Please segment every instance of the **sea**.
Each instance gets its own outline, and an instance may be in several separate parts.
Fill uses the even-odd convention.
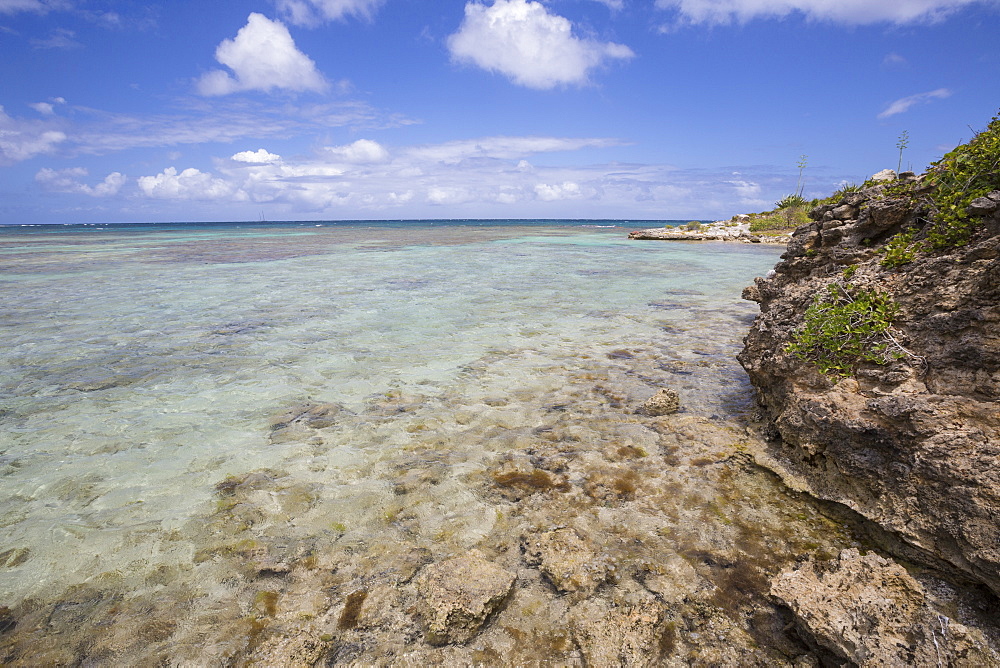
[[[848,540],[803,501],[794,499],[770,477],[740,463],[755,399],[747,378],[735,358],[758,307],[739,298],[742,289],[777,263],[781,247],[740,243],[629,241],[628,231],[684,221],[452,221],[445,220],[4,226],[0,231],[0,659],[9,665],[216,665],[274,658],[288,638],[309,637],[336,663],[394,663],[410,647],[415,661],[487,662],[516,624],[558,624],[557,612],[525,612],[483,630],[466,654],[439,655],[419,639],[421,616],[400,603],[393,617],[345,626],[344,596],[385,586],[411,601],[405,573],[474,549],[519,575],[516,591],[573,608],[558,577],[524,556],[525,535],[570,527],[616,573],[569,592],[611,602],[636,581],[657,592],[635,563],[674,563],[688,575],[659,583],[661,601],[727,586],[719,554],[769,553],[761,573],[795,561],[795,540],[827,545]],[[679,393],[680,412],[660,418],[643,415],[641,405],[663,387]],[[540,656],[559,663],[593,663],[595,648],[550,643]],[[696,648],[724,641],[677,633],[673,642]],[[781,527],[783,548],[755,528]],[[732,633],[754,634],[733,612]]]

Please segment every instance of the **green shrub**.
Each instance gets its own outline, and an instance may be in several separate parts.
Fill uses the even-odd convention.
[[[994,116],[986,129],[979,133],[971,141],[957,147],[931,166],[927,181],[936,188],[929,194],[932,212],[931,225],[927,233],[927,239],[932,249],[940,250],[968,243],[979,220],[969,216],[966,211],[970,203],[975,199],[1000,188],[1000,116]]]
[[[790,207],[756,215],[751,218],[749,228],[751,232],[778,231],[788,231],[810,222],[805,207]]]
[[[777,202],[775,204],[776,209],[784,209],[790,207],[799,207],[804,206],[809,202],[800,195],[796,194],[792,194],[786,196]]]
[[[839,377],[850,375],[860,363],[887,364],[906,355],[907,351],[900,346],[892,335],[891,324],[897,312],[897,305],[887,293],[835,283],[827,286],[826,291],[816,295],[805,313],[803,326],[794,332],[792,341],[785,350],[800,359],[814,364],[824,375]]]
[[[701,230],[702,226],[701,222],[697,221],[689,221],[684,227],[689,231],[696,231]]]

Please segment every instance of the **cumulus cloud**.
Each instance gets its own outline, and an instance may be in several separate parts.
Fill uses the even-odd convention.
[[[266,148],[241,152],[249,161],[238,160],[230,155],[220,156],[211,172],[173,167],[135,180],[138,196],[183,203],[190,215],[219,206],[254,217],[265,206],[269,217],[303,218],[426,217],[620,217],[626,210],[631,217],[690,219],[715,216],[727,218],[738,211],[761,210],[786,192],[787,169],[753,167],[741,170],[679,169],[669,165],[593,161],[593,148],[621,145],[625,142],[600,138],[534,137],[482,137],[433,145],[393,147],[391,152],[374,140],[364,139],[301,156],[284,156],[272,161]],[[88,181],[85,170],[42,170],[36,178],[46,188],[84,193]],[[556,151],[587,150],[590,157],[584,165],[579,158],[560,159]],[[528,162],[531,156],[542,154],[547,159]],[[96,193],[101,183],[90,186]]]
[[[22,161],[41,154],[53,153],[59,145],[66,141],[67,137],[65,133],[54,128],[49,124],[43,121],[28,121],[11,118],[0,105],[0,165],[11,164]]]
[[[352,15],[367,19],[371,19],[374,14],[385,0],[277,0],[276,5],[279,11],[290,22],[296,25],[313,26],[332,20],[337,20]]]
[[[55,192],[77,193],[97,197],[106,197],[116,195],[127,180],[125,176],[118,172],[113,172],[107,175],[103,181],[93,186],[85,184],[81,180],[89,174],[85,168],[79,167],[60,170],[53,170],[49,168],[43,168],[35,175],[35,180],[48,190]]]
[[[61,97],[56,97],[54,98],[50,98],[50,102],[41,102],[28,104],[28,106],[43,116],[53,116],[55,113],[55,104],[65,104],[65,99]]]
[[[27,105],[39,113],[44,116],[49,116],[54,115],[54,105],[50,103],[42,102],[34,103]]]
[[[853,25],[861,25],[886,22],[900,24],[936,21],[966,6],[981,4],[982,0],[898,0],[884,1],[862,0],[657,0],[656,5],[661,8],[676,11],[682,19],[690,23],[713,24],[742,23],[758,18],[779,18],[794,14],[800,14],[811,20],[830,21]]]
[[[281,156],[276,154],[271,153],[262,148],[255,151],[245,151],[239,152],[231,156],[231,160],[238,162],[257,164],[269,164],[281,161]]]
[[[576,199],[582,196],[582,192],[579,184],[567,181],[561,184],[536,184],[533,190],[541,201],[553,201],[569,199]]]
[[[549,89],[562,85],[587,83],[590,70],[610,60],[631,58],[635,54],[626,46],[610,42],[604,43],[574,36],[571,22],[562,16],[551,14],[541,3],[525,0],[496,0],[490,7],[471,1],[465,5],[465,17],[458,31],[448,38],[448,46],[452,56],[457,62],[470,63],[486,70],[501,73],[517,84],[536,89]]]
[[[360,139],[349,145],[332,147],[325,147],[325,152],[328,156],[339,161],[355,164],[375,164],[387,162],[391,159],[388,150],[375,141],[364,139]]]
[[[323,91],[328,87],[328,83],[316,68],[315,63],[297,48],[286,26],[278,21],[273,21],[258,13],[250,13],[246,26],[239,30],[235,38],[225,40],[217,47],[215,55],[218,62],[231,70],[232,74],[222,70],[213,70],[204,74],[197,82],[197,90],[205,96],[219,96],[241,91],[254,90],[269,92],[276,89],[296,91]]]
[[[203,200],[233,199],[238,201],[244,199],[236,184],[193,168],[186,169],[179,173],[173,166],[156,175],[138,177],[137,182],[140,189],[147,197],[156,199]]]
[[[917,94],[898,99],[887,106],[878,116],[879,120],[906,112],[915,105],[925,103],[935,99],[943,99],[949,97],[952,93],[948,88],[941,88],[931,91]]]

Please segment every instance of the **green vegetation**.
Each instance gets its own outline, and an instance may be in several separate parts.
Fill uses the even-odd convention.
[[[810,221],[806,211],[806,206],[790,206],[757,214],[750,214],[750,221],[749,228],[751,232],[784,231],[790,231]]]
[[[894,236],[886,246],[881,264],[887,268],[897,268],[913,261],[919,252],[945,250],[963,245],[970,241],[981,221],[967,212],[972,201],[1000,188],[1000,116],[995,116],[987,127],[968,142],[957,147],[931,166],[919,189],[913,182],[898,182],[883,186],[881,196],[887,198],[907,198],[912,206],[923,210],[923,228],[910,228]],[[907,145],[908,137],[905,132],[897,145],[901,152]]]
[[[912,262],[920,248],[920,244],[915,244],[914,241],[917,231],[914,227],[897,235],[891,239],[884,249],[885,256],[881,261],[881,266],[888,268],[896,268]]]
[[[805,314],[805,324],[793,334],[793,341],[786,347],[786,351],[805,361],[813,363],[825,375],[839,377],[850,375],[860,363],[888,364],[909,354],[893,337],[891,325],[898,309],[890,294],[836,282],[828,286],[826,292],[817,294]]]
[[[777,210],[793,207],[798,207],[805,206],[808,202],[799,194],[788,195],[774,204]]]
[[[994,116],[988,126],[967,143],[957,147],[932,165],[928,173],[929,183],[935,187],[929,196],[933,213],[932,224],[927,234],[927,239],[932,249],[939,250],[962,245],[969,241],[978,222],[967,213],[967,209],[973,200],[1000,188],[1000,116]]]
[[[684,227],[689,231],[696,231],[701,230],[702,226],[701,222],[697,221],[689,221]]]

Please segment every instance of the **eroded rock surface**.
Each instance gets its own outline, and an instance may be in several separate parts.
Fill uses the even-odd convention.
[[[604,555],[600,554],[600,547],[593,542],[584,538],[574,528],[565,527],[525,536],[522,543],[526,564],[538,567],[560,592],[568,592],[581,591],[585,593],[593,592],[598,586],[609,579],[614,574],[614,564]]]
[[[882,266],[886,246],[896,234],[908,230],[921,240],[931,215],[884,185],[845,194],[840,200],[812,210],[814,222],[798,229],[771,277],[758,279],[745,296],[759,303],[761,311],[738,357],[750,376],[772,429],[782,439],[757,459],[782,475],[789,484],[824,499],[844,504],[881,527],[910,551],[909,557],[955,570],[1000,592],[1000,414],[996,410],[1000,389],[1000,217],[995,210],[977,220],[970,243],[945,251],[916,253],[910,263],[891,269]],[[888,364],[860,363],[849,378],[830,378],[787,350],[814,296],[836,283],[853,290],[872,290],[890,295],[898,307],[892,331],[900,358]],[[918,193],[925,187],[921,178],[906,173],[900,177]]]
[[[666,388],[661,388],[651,397],[641,405],[637,412],[651,416],[660,416],[678,412],[680,405],[678,393],[674,390]]]
[[[439,645],[465,642],[477,634],[489,616],[494,613],[510,593],[517,575],[490,562],[476,549],[468,553],[427,566],[417,577],[416,583],[421,599],[421,607],[426,626],[428,643]]]
[[[922,586],[899,565],[873,553],[861,555],[857,549],[843,550],[839,559],[826,562],[808,561],[797,568],[785,570],[772,581],[771,594],[793,611],[797,623],[819,645],[831,651],[838,659],[865,666],[1000,666],[1000,658],[990,651],[982,634],[932,609]]]

